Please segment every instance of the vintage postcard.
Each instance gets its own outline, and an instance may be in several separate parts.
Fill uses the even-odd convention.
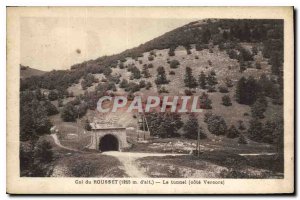
[[[293,7],[7,7],[7,193],[14,194],[287,194],[294,193],[294,52]]]

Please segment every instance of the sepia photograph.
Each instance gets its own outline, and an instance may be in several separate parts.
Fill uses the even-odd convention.
[[[293,7],[263,8],[235,8],[233,14],[229,8],[192,8],[94,7],[87,8],[81,7],[12,7],[8,10],[8,22],[7,43],[8,47],[7,87],[9,103],[7,109],[12,111],[8,116],[7,160],[14,163],[14,180],[43,181],[52,181],[51,189],[58,193],[64,192],[55,187],[57,180],[68,180],[79,187],[83,184],[99,185],[112,184],[132,184],[128,193],[138,193],[132,186],[137,178],[146,180],[136,182],[142,185],[150,183],[157,187],[184,187],[180,192],[193,193],[235,193],[239,190],[231,190],[227,181],[252,181],[252,193],[256,193],[255,187],[263,187],[264,180],[277,184],[271,191],[275,193],[293,192],[294,136],[293,123],[294,117],[293,108],[293,11]],[[222,185],[230,190],[218,191],[210,188],[207,192],[195,189],[201,185]],[[238,14],[254,11],[258,13],[257,18]],[[214,9],[221,14],[209,17],[206,13]],[[162,190],[149,189],[150,193],[166,193]],[[197,187],[188,192],[188,184]],[[262,193],[269,193],[266,185],[266,190],[256,189]],[[26,189],[20,189],[20,193],[26,193]],[[8,36],[17,35],[17,39]],[[115,193],[108,190],[103,193]],[[287,183],[285,188],[281,183]]]

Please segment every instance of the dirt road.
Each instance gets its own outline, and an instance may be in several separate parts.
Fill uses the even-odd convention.
[[[136,178],[147,177],[146,173],[137,167],[136,160],[139,158],[147,157],[152,156],[180,156],[185,154],[174,154],[154,153],[142,153],[126,152],[110,151],[108,152],[104,152],[101,154],[113,156],[117,158],[124,166],[125,171],[128,176],[134,178]]]
[[[74,151],[78,151],[78,150],[64,146],[61,144],[59,139],[56,134],[51,134],[51,136],[53,139],[55,144],[60,147],[68,150]]]

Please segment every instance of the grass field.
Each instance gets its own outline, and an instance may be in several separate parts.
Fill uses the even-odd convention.
[[[283,168],[274,168],[274,166],[282,166],[283,160],[273,157],[260,157],[259,159],[253,158],[249,159],[239,155],[222,151],[214,151],[212,152],[205,152],[201,154],[199,158],[195,156],[191,155],[176,157],[172,156],[160,157],[149,157],[138,159],[139,166],[144,169],[149,177],[166,177],[179,178],[183,177],[215,178],[283,178]]]

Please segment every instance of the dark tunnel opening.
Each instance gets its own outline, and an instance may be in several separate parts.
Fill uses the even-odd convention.
[[[100,139],[99,148],[99,149],[101,152],[108,151],[118,151],[119,149],[119,144],[118,139],[114,136],[109,134],[104,136]]]

